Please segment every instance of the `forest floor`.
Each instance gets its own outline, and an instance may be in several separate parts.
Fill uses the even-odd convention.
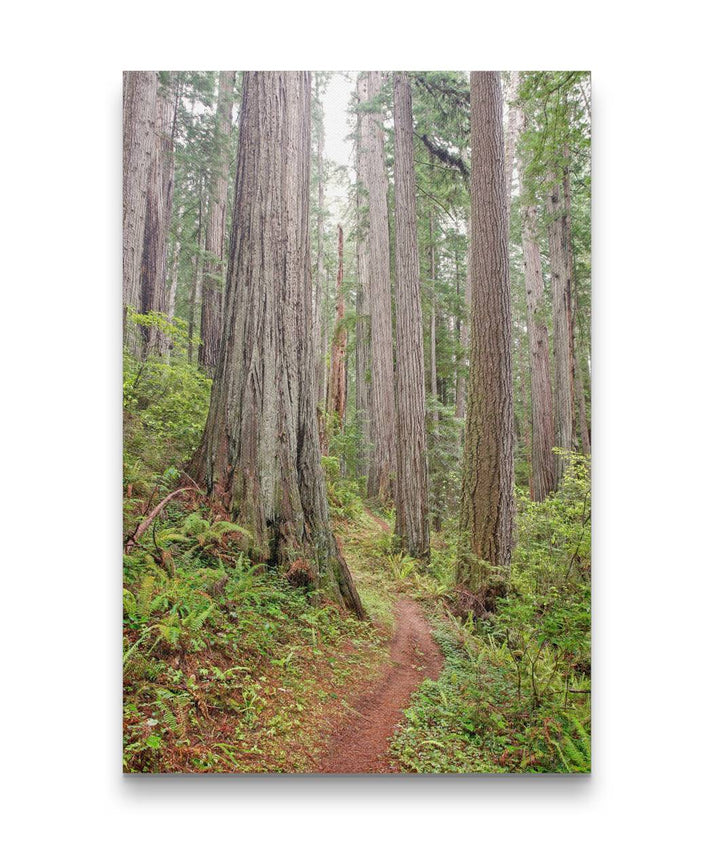
[[[135,581],[134,566],[126,579],[131,626],[126,632],[125,708],[126,764],[127,772],[290,772],[379,773],[403,772],[390,750],[391,742],[418,687],[427,679],[436,680],[444,662],[422,607],[388,561],[392,534],[388,522],[368,509],[357,507],[351,520],[335,520],[338,539],[371,620],[360,622],[327,603],[311,608],[299,590],[286,589],[281,580],[266,579],[260,569],[248,570],[234,578],[229,570],[233,531],[218,535],[220,542],[214,545],[205,529],[202,557],[186,569],[181,589],[176,568],[167,578],[147,574],[139,553],[133,557],[139,566]],[[188,498],[169,509],[171,529],[155,533],[172,545],[184,534],[183,550],[199,536],[178,523],[199,517],[192,499]],[[153,603],[161,614],[177,598],[188,612],[173,636],[173,625],[154,624]],[[143,627],[160,629],[159,642],[144,650]],[[210,559],[224,557],[225,577],[205,567]],[[213,608],[206,620],[194,619],[212,598]]]
[[[561,491],[541,504],[529,501],[525,488],[518,487],[517,539],[508,595],[495,614],[479,617],[460,609],[455,582],[458,537],[456,521],[449,517],[440,532],[431,532],[431,560],[426,568],[397,549],[391,509],[368,508],[360,482],[342,475],[338,456],[323,459],[333,528],[370,621],[361,621],[335,604],[290,584],[284,569],[253,561],[250,537],[220,506],[193,491],[176,492],[183,482],[180,468],[198,446],[207,414],[210,380],[187,363],[137,362],[126,356],[124,382],[123,716],[123,770],[129,773],[251,773],[376,772],[431,773],[588,772],[590,768],[590,601],[589,460],[572,455]]]
[[[316,771],[324,773],[387,773],[400,772],[397,762],[390,755],[390,741],[414,692],[426,677],[436,681],[442,668],[443,658],[431,635],[430,627],[419,605],[409,598],[401,598],[395,605],[395,633],[390,646],[390,661],[377,681],[358,698],[351,701],[351,710],[348,723],[333,740]]]

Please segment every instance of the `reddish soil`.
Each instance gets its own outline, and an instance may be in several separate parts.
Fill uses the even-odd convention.
[[[429,626],[418,603],[405,597],[395,605],[396,629],[390,650],[391,661],[378,681],[364,694],[353,701],[351,717],[333,740],[326,755],[320,762],[316,772],[329,773],[397,773],[388,754],[389,742],[413,693],[425,678],[438,679],[444,659],[432,638]]]
[[[383,531],[388,532],[390,531],[390,527],[388,523],[368,509],[366,509],[366,512],[371,519],[378,524]]]

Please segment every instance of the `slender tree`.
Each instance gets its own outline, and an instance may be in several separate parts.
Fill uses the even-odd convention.
[[[429,559],[428,474],[424,384],[424,365],[420,278],[417,238],[412,102],[409,79],[406,72],[396,72],[394,76],[395,180],[397,347],[397,449],[396,532],[402,547],[409,555],[423,559]]]
[[[343,288],[344,271],[343,258],[344,254],[342,225],[338,225],[338,265],[336,285],[336,305],[335,324],[331,352],[331,367],[327,409],[331,425],[331,430],[341,430],[344,423],[347,393],[346,382],[346,367],[347,329],[345,325],[345,304]]]
[[[358,463],[358,476],[368,477],[368,450],[370,438],[370,384],[371,362],[369,290],[368,206],[367,201],[367,158],[366,145],[369,117],[364,113],[358,110],[356,136],[356,268],[356,319],[355,394],[356,416],[359,438]],[[357,97],[359,105],[367,101],[367,76],[360,74],[357,79]]]
[[[465,542],[458,561],[458,582],[483,593],[489,578],[489,566],[506,566],[510,563],[513,510],[513,433],[510,296],[507,211],[503,148],[502,95],[499,72],[471,72],[471,204],[472,226],[471,261],[470,360],[460,528]]]
[[[430,317],[430,327],[429,344],[430,348],[429,369],[429,390],[433,403],[432,417],[433,435],[436,443],[439,426],[439,412],[437,407],[438,397],[437,345],[437,333],[436,258],[436,252],[433,222],[433,214],[431,210],[428,219],[429,243],[429,277],[431,310]]]
[[[562,186],[552,175],[547,200],[549,253],[552,289],[554,371],[555,375],[554,398],[555,444],[560,449],[568,450],[572,448],[573,426],[573,397],[571,332],[572,326],[571,301],[571,270],[568,241],[568,232]],[[565,463],[563,456],[557,456],[555,485],[560,485],[564,471]]]
[[[233,95],[235,82],[235,71],[220,71],[219,76],[214,145],[213,173],[211,177],[206,226],[205,247],[202,278],[200,342],[198,353],[199,364],[209,373],[213,373],[218,359],[222,326],[222,295],[224,280],[224,260],[229,177],[231,153],[230,138],[232,123]]]
[[[458,320],[458,334],[460,349],[463,356],[461,364],[467,362],[464,356],[468,351],[470,316],[472,295],[471,258],[471,247],[472,239],[471,224],[468,220],[468,233],[467,256],[464,300],[467,316],[466,321]],[[456,403],[455,412],[456,418],[463,420],[466,418],[466,377],[464,372],[459,366],[456,377]]]
[[[197,201],[197,227],[193,258],[193,270],[188,301],[188,362],[193,364],[196,332],[196,321],[198,309],[198,299],[201,293],[202,266],[201,259],[201,249],[203,236],[204,216],[204,198],[202,182],[200,182],[200,188]]]
[[[368,496],[384,502],[392,500],[396,461],[395,431],[396,427],[392,335],[392,307],[391,296],[389,227],[387,193],[388,185],[385,169],[384,134],[381,111],[375,109],[369,115],[360,144],[366,150],[367,176],[367,192],[369,213],[368,240],[370,252],[369,293],[371,340],[371,437],[372,445],[368,476]],[[372,101],[379,95],[382,85],[382,77],[380,71],[369,71],[367,75],[368,85],[367,90],[368,100]]]
[[[203,440],[189,467],[194,478],[229,509],[252,534],[256,552],[266,561],[289,569],[360,615],[364,613],[348,569],[330,528],[325,482],[321,466],[314,374],[315,357],[312,338],[308,336],[312,317],[309,218],[310,168],[310,74],[306,72],[245,72],[239,130],[237,180],[222,341]]]
[[[519,190],[521,205],[522,240],[530,363],[530,383],[532,439],[531,496],[536,501],[542,501],[555,487],[555,462],[552,450],[554,442],[551,379],[548,334],[543,312],[544,298],[544,285],[541,256],[538,238],[538,219],[537,206],[530,195],[523,176],[528,163],[522,161],[519,171]],[[524,117],[520,120],[524,126]]]
[[[326,398],[327,374],[326,360],[327,342],[327,326],[324,322],[323,313],[323,294],[325,274],[324,267],[324,193],[325,186],[324,171],[324,130],[321,111],[317,126],[317,173],[318,177],[317,220],[316,275],[313,303],[313,328],[316,341],[316,377],[318,402],[324,404]],[[320,99],[321,84],[319,75],[314,73],[314,98],[318,111],[322,110]],[[325,444],[326,439],[324,431],[322,438]],[[327,454],[327,447],[323,452]]]
[[[177,293],[179,278],[180,258],[182,246],[182,240],[181,227],[184,211],[184,207],[180,205],[177,216],[178,222],[178,231],[173,240],[173,248],[170,283],[168,293],[168,316],[171,320],[175,317]]]
[[[124,341],[136,355],[140,355],[140,339],[136,325],[127,325],[126,320],[128,308],[139,310],[141,306],[141,271],[147,209],[147,197],[149,173],[154,149],[154,128],[156,113],[157,73],[153,71],[130,71],[124,73],[123,80],[123,321]]]
[[[570,343],[572,358],[573,390],[574,391],[576,423],[577,427],[573,434],[579,437],[581,447],[583,454],[590,455],[590,439],[586,411],[584,385],[580,362],[578,358],[576,329],[577,325],[577,292],[573,249],[572,244],[571,194],[569,165],[570,157],[570,148],[566,142],[563,148],[564,167],[563,172],[563,198],[565,215],[563,219],[564,233],[564,242],[569,256],[568,266],[571,277],[570,295],[571,305],[570,332]]]
[[[516,147],[522,119],[520,106],[516,103],[519,85],[519,72],[512,70],[509,74],[505,100],[508,106],[508,115],[507,132],[505,136],[505,168],[506,196],[508,207],[508,215],[510,214],[511,206],[514,168]]]
[[[143,313],[153,312],[168,315],[167,261],[174,188],[174,132],[177,101],[172,73],[164,85],[160,86],[157,94],[153,152],[148,178],[144,240],[141,270],[141,305]],[[154,324],[143,329],[143,354],[155,353],[166,354],[169,346],[168,338]]]

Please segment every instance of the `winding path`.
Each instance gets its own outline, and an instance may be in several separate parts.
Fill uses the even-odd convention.
[[[378,681],[364,694],[352,701],[352,717],[332,741],[326,755],[320,762],[317,772],[328,773],[398,773],[389,756],[389,742],[413,693],[425,678],[438,679],[443,663],[443,657],[431,636],[430,628],[418,604],[413,599],[403,598],[395,606],[396,629],[390,650],[391,661]]]

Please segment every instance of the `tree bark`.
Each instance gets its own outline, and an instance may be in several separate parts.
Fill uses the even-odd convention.
[[[342,430],[344,424],[347,392],[346,385],[346,366],[347,330],[344,323],[345,315],[345,304],[343,290],[343,231],[342,226],[338,225],[338,268],[336,286],[336,304],[335,325],[331,353],[331,369],[329,389],[328,413],[331,424],[329,434]]]
[[[510,565],[513,507],[513,427],[511,349],[511,326],[507,207],[503,147],[502,95],[499,72],[471,72],[471,137],[472,153],[471,186],[472,237],[471,246],[472,286],[469,375],[460,530],[464,541],[458,563],[458,582],[482,593],[486,588],[492,568]]]
[[[409,79],[406,72],[396,72],[394,76],[395,180],[397,347],[397,449],[396,532],[402,549],[425,562],[430,556],[428,502],[428,475],[422,318],[416,212],[412,103]]]
[[[200,259],[200,248],[202,244],[203,228],[203,189],[201,183],[198,201],[198,221],[196,249],[194,260],[194,267],[189,296],[188,317],[188,362],[193,364],[195,330],[199,296],[201,287],[202,267]]]
[[[310,584],[363,616],[363,610],[348,569],[330,528],[325,482],[321,466],[314,373],[315,357],[312,337],[307,335],[312,323],[309,216],[310,170],[310,72],[245,72],[240,119],[237,178],[222,341],[203,440],[189,467],[192,476],[231,511],[234,517],[253,533],[255,552],[265,561],[288,569],[294,579],[302,573]]]
[[[531,494],[533,500],[542,501],[556,486],[556,466],[552,450],[554,441],[551,378],[548,332],[543,313],[544,295],[544,284],[541,257],[538,239],[538,218],[537,207],[532,200],[527,199],[524,174],[527,164],[521,163],[519,171],[519,191],[521,202],[522,239],[530,362],[532,445]]]
[[[180,230],[180,226],[178,226],[178,233],[174,241],[173,252],[173,256],[170,285],[168,295],[168,317],[172,320],[175,316],[179,269],[180,255],[182,247],[182,242]],[[177,217],[178,224],[181,224],[185,208],[181,205],[178,210]]]
[[[517,98],[519,83],[519,72],[513,70],[509,75],[509,80],[505,99],[508,105],[508,128],[505,140],[505,168],[506,196],[508,208],[508,218],[510,215],[512,196],[513,177],[516,147],[521,121],[521,108],[514,103]]]
[[[436,288],[436,258],[432,210],[429,215],[429,261],[431,300],[430,329],[429,342],[430,347],[429,364],[429,388],[432,401],[432,431],[430,443],[433,453],[437,455],[439,440],[439,406],[437,364],[437,311]],[[440,474],[436,472],[434,478],[430,478],[430,488],[433,494],[432,525],[435,531],[440,531],[441,527],[440,501],[439,492],[437,486]]]
[[[368,117],[362,113],[358,113],[358,123],[356,137],[356,164],[357,184],[356,207],[356,244],[357,266],[356,307],[356,415],[359,437],[358,464],[358,475],[365,478],[368,474],[368,452],[370,437],[370,378],[371,366],[369,284],[369,251],[368,244],[367,169],[365,145]],[[358,75],[357,86],[358,103],[367,102],[367,76]]]
[[[466,319],[465,323],[459,320],[459,342],[462,356],[459,362],[456,384],[456,407],[455,414],[457,419],[466,420],[466,378],[464,370],[467,366],[467,355],[469,339],[468,331],[470,326],[472,292],[471,255],[472,230],[470,221],[468,221],[467,264],[466,263],[465,295]],[[464,445],[464,427],[461,433],[461,445]]]
[[[167,257],[174,188],[174,134],[176,102],[167,92],[160,89],[157,94],[153,152],[148,179],[143,251],[141,270],[141,300],[142,312],[146,314],[152,312],[167,316]],[[142,352],[144,357],[151,353],[166,354],[169,348],[169,339],[157,326],[146,326],[142,332]]]
[[[198,351],[199,364],[207,373],[212,374],[217,364],[221,339],[224,274],[224,263],[228,189],[231,157],[230,146],[235,71],[221,71],[219,75],[218,98],[215,123],[214,166],[210,189],[206,228],[205,251],[202,280],[200,345]]]
[[[572,229],[570,175],[568,164],[570,155],[569,146],[565,144],[563,153],[565,164],[563,171],[563,199],[565,211],[564,225],[565,233],[565,242],[568,254],[568,265],[571,277],[571,317],[570,326],[573,385],[575,403],[576,427],[574,434],[578,436],[583,454],[590,455],[590,438],[587,420],[583,378],[577,355],[576,334],[577,320],[577,291],[572,244]]]
[[[313,328],[315,332],[316,346],[316,377],[318,401],[324,404],[326,396],[326,350],[327,346],[326,335],[323,328],[324,323],[323,314],[323,295],[325,274],[324,269],[324,130],[321,124],[318,134],[317,153],[318,185],[317,235],[316,278],[314,293],[314,303]],[[315,97],[319,101],[319,86],[316,78],[315,85]],[[327,448],[323,451],[327,455]]]
[[[123,74],[123,334],[124,342],[136,356],[140,355],[141,346],[139,331],[136,324],[127,324],[127,308],[139,310],[141,306],[141,270],[147,208],[148,181],[154,146],[153,136],[156,111],[157,73],[153,71],[130,71]]]
[[[572,320],[571,311],[571,270],[569,262],[568,232],[565,221],[566,215],[561,186],[551,175],[551,188],[547,199],[549,252],[552,286],[554,366],[555,370],[554,406],[555,426],[555,445],[561,449],[568,450],[572,448],[573,427],[573,397],[571,331]],[[556,456],[556,468],[555,486],[560,487],[566,463],[561,456]]]
[[[543,316],[543,298],[544,286],[540,251],[537,239],[537,210],[535,205],[524,204],[521,210],[522,224],[522,236],[530,360],[532,421],[532,493],[534,501],[542,501],[555,487],[556,468],[552,451],[554,437],[548,332]]]
[[[433,434],[437,435],[439,425],[438,396],[436,331],[437,324],[436,295],[436,259],[434,239],[433,219],[432,211],[429,216],[429,247],[431,306],[430,329],[429,343],[430,347],[429,372],[429,388],[433,403],[432,419],[433,427]]]
[[[396,417],[393,362],[389,226],[387,196],[388,184],[385,169],[384,146],[384,133],[381,113],[375,112],[369,115],[362,143],[367,153],[368,204],[369,208],[368,239],[370,251],[369,292],[371,339],[371,431],[372,445],[368,476],[368,496],[386,502],[392,500],[396,467]],[[371,70],[368,74],[368,99],[372,100],[380,91],[382,85],[381,72]]]

